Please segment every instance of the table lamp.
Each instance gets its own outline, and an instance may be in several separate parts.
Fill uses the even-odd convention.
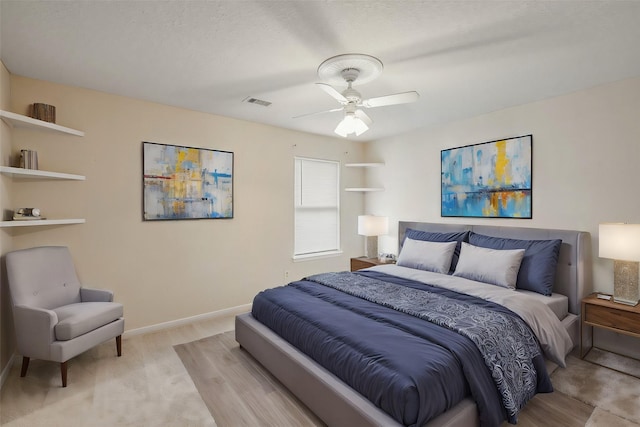
[[[378,258],[378,236],[388,234],[388,217],[368,215],[360,215],[358,218],[358,235],[366,236],[365,243],[365,253],[367,258]]]
[[[599,224],[599,256],[602,258],[609,258],[614,260],[614,293],[613,298],[614,302],[635,306],[640,299],[639,278],[640,244],[640,224],[611,223]]]

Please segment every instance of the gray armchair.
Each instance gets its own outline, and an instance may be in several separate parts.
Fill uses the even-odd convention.
[[[67,386],[67,361],[79,354],[97,345],[115,337],[118,356],[121,356],[121,336],[124,330],[123,305],[113,302],[113,293],[109,291],[82,288],[76,274],[70,252],[66,247],[51,246],[32,248],[11,252],[6,255],[6,264],[13,311],[18,353],[23,356],[21,378],[26,375],[30,358],[60,362],[63,388]]]

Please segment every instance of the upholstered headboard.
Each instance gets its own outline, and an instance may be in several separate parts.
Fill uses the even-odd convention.
[[[591,274],[592,270],[590,234],[582,231],[512,227],[481,225],[449,224],[414,222],[399,221],[399,250],[401,249],[407,229],[435,232],[447,232],[468,231],[489,236],[517,239],[539,240],[562,239],[555,282],[553,291],[565,295],[569,298],[569,312],[579,315],[581,307],[581,299],[592,292],[592,283]]]

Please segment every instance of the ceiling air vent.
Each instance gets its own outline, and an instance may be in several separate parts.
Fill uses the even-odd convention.
[[[246,102],[262,106],[267,107],[271,105],[273,103],[266,101],[251,97],[250,97],[243,99],[243,102]]]

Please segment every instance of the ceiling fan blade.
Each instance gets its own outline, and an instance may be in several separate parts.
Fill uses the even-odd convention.
[[[342,103],[348,103],[348,100],[339,92],[336,89],[329,85],[324,83],[316,83],[317,86],[323,90],[328,94],[339,102]]]
[[[344,109],[344,107],[339,107],[333,109],[315,112],[303,114],[302,115],[294,116],[293,119],[295,119],[310,116],[327,113],[340,111]]]
[[[419,99],[419,95],[416,91],[407,92],[372,98],[363,101],[362,105],[367,108],[379,107],[384,106],[400,104],[415,102]]]
[[[362,120],[366,125],[371,126],[373,122],[371,118],[362,110],[359,109],[355,111],[355,116]]]

